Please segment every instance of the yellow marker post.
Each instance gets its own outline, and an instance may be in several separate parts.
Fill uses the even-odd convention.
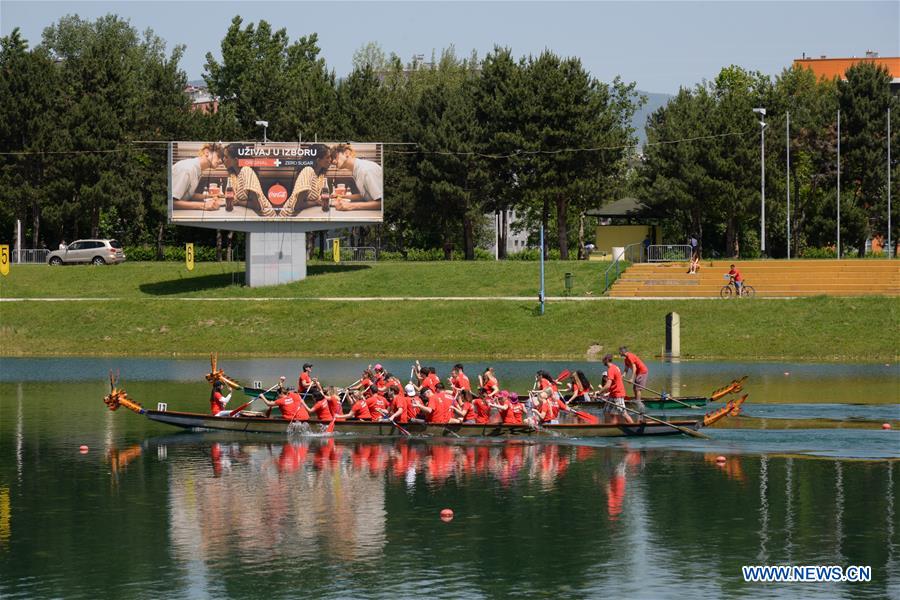
[[[336,264],[340,262],[340,238],[336,238],[332,240],[333,252],[333,260]]]
[[[185,257],[186,267],[188,271],[193,271],[194,267],[194,243],[186,243],[185,253]]]
[[[0,245],[0,273],[4,276],[8,276],[10,269],[10,253],[8,245]]]

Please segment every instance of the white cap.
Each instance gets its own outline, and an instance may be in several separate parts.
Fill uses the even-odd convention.
[[[405,391],[407,396],[415,396],[416,394],[416,389],[413,384],[410,383],[405,386]]]

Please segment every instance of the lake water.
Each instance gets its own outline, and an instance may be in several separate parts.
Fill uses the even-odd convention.
[[[900,381],[896,365],[806,365],[718,363],[651,364],[651,386],[685,395],[702,394],[746,373],[750,404],[728,429],[709,429],[710,441],[689,438],[598,440],[557,443],[329,439],[178,432],[125,410],[110,413],[102,403],[108,369],[118,369],[131,397],[149,407],[167,401],[171,409],[206,410],[208,361],[4,358],[0,360],[0,598],[186,598],[619,597],[900,598],[900,522],[896,506],[900,485]],[[757,564],[872,566],[870,583],[756,584],[743,582],[740,566]],[[300,360],[221,361],[229,376],[272,384],[281,373],[295,380]],[[367,361],[311,360],[322,381],[346,384],[356,379]],[[494,364],[502,381],[514,389],[529,388],[537,363]],[[386,368],[406,375],[410,361],[387,361]],[[444,507],[456,513],[448,523],[438,517]],[[594,363],[581,365],[591,377],[600,370]],[[884,420],[896,424],[893,432],[879,429]],[[434,363],[443,374],[449,364]]]

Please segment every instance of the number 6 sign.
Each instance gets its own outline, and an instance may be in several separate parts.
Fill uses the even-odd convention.
[[[185,254],[186,268],[191,272],[194,268],[194,247],[193,243],[186,243]]]

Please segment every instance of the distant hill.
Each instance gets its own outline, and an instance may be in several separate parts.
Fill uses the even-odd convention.
[[[637,90],[638,93],[647,97],[647,101],[645,105],[634,114],[632,122],[639,140],[639,145],[643,145],[646,141],[646,135],[645,128],[648,117],[659,108],[667,103],[674,96],[670,94],[649,92]]]

